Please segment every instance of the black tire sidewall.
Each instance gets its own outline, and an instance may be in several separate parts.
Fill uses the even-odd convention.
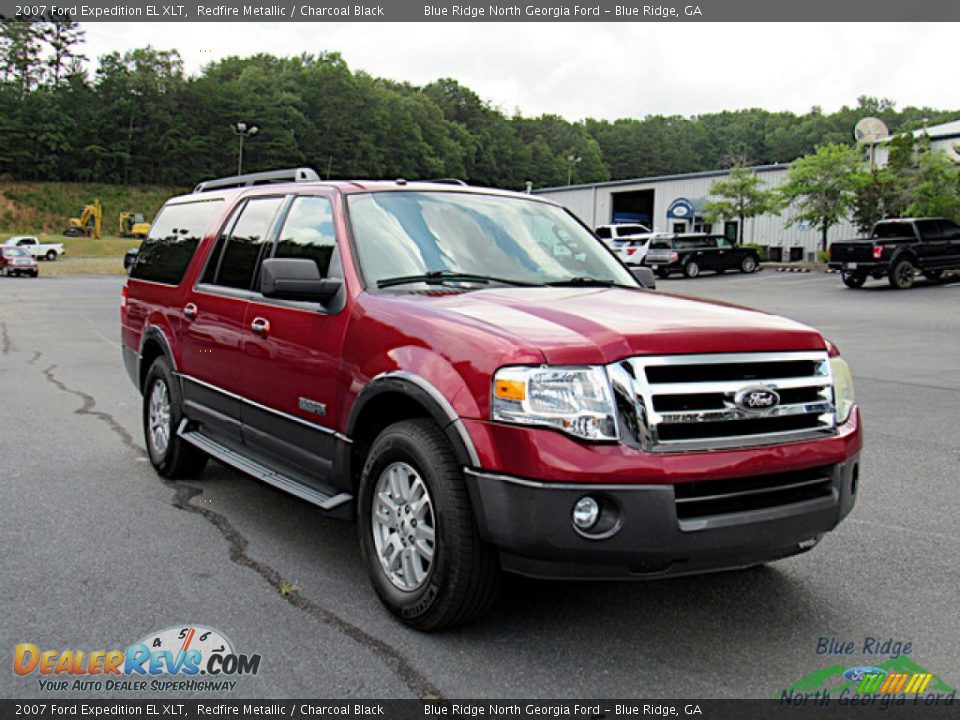
[[[842,281],[847,287],[854,288],[859,288],[866,282],[866,276],[861,274],[856,273],[844,272],[841,277]]]
[[[901,284],[900,280],[901,268],[904,264],[908,265],[912,268],[911,272],[915,272],[916,269],[913,263],[907,259],[902,259],[897,261],[895,265],[891,268],[890,275],[891,284],[898,289],[909,289],[914,284],[912,279],[906,284]]]
[[[450,534],[447,524],[450,513],[446,512],[449,499],[444,491],[444,484],[435,467],[436,458],[432,458],[412,434],[405,433],[400,426],[393,426],[385,431],[374,443],[365,465],[361,482],[358,525],[362,555],[376,593],[394,614],[407,622],[413,622],[429,613],[440,599],[449,573],[450,558],[446,542]],[[415,468],[426,485],[432,501],[436,536],[434,558],[428,579],[421,587],[413,591],[404,591],[393,585],[384,573],[379,561],[373,537],[371,517],[373,497],[380,475],[391,463],[404,462]]]
[[[182,416],[181,399],[166,357],[161,357],[156,359],[149,369],[145,380],[142,411],[145,443],[151,464],[162,474],[168,474],[174,462],[176,435],[176,431]],[[157,456],[150,439],[149,424],[149,407],[151,394],[155,384],[159,381],[166,383],[170,407],[170,438],[165,452],[161,458]]]

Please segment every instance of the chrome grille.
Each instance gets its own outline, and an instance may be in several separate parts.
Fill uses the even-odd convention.
[[[834,401],[830,365],[825,351],[633,357],[607,367],[616,398],[622,439],[629,444],[653,451],[682,451],[694,449],[719,449],[789,442],[835,433]],[[769,402],[769,406],[750,407],[751,402]]]

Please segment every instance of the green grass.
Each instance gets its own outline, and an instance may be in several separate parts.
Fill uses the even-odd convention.
[[[139,247],[140,239],[134,238],[122,238],[114,236],[106,236],[96,239],[80,237],[76,238],[53,234],[42,233],[37,235],[42,243],[63,243],[66,253],[65,258],[121,258],[128,249],[135,247]],[[1,239],[6,239],[1,235]]]
[[[69,218],[78,217],[82,208],[95,199],[99,199],[103,210],[102,233],[117,233],[119,212],[140,212],[150,221],[168,197],[185,192],[184,188],[153,186],[121,186],[80,183],[44,183],[0,182],[0,235],[45,233],[58,235],[67,227]]]

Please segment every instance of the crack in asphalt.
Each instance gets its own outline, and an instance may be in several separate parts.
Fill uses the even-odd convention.
[[[247,555],[248,541],[226,516],[211,509],[192,504],[191,499],[203,494],[202,489],[162,477],[162,482],[175,493],[171,504],[178,509],[200,515],[217,529],[228,543],[230,560],[257,573],[291,605],[322,623],[330,626],[373,653],[419,698],[439,698],[440,694],[430,681],[416,670],[400,651],[322,606],[299,592],[278,570]],[[125,445],[142,455],[146,454],[144,448],[137,444],[127,430],[108,413],[96,410],[96,402],[92,395],[69,387],[53,374],[58,365],[54,364],[42,371],[46,379],[61,391],[81,398],[83,405],[73,412],[79,415],[90,415],[106,423]],[[32,364],[41,354],[36,353]]]
[[[4,356],[8,354],[15,348],[10,337],[7,325],[6,322],[0,323],[0,350]]]
[[[42,353],[39,351],[34,351],[31,359],[27,361],[27,365],[33,365],[42,357]]]
[[[83,405],[73,413],[80,415],[90,415],[106,423],[112,432],[119,436],[124,445],[142,455],[146,453],[144,448],[137,444],[128,431],[110,414],[106,412],[95,410],[96,402],[91,395],[68,387],[52,374],[58,365],[54,364],[42,371],[47,380],[63,392],[82,398]]]

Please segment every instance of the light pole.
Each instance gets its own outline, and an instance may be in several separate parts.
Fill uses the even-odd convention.
[[[239,144],[238,167],[237,175],[242,175],[243,151],[244,138],[251,137],[257,134],[260,129],[254,125],[249,126],[243,122],[238,122],[230,126],[235,134],[240,138]]]
[[[566,157],[566,161],[568,165],[568,185],[570,185],[572,181],[572,171],[575,166],[582,162],[583,158],[572,154]]]

